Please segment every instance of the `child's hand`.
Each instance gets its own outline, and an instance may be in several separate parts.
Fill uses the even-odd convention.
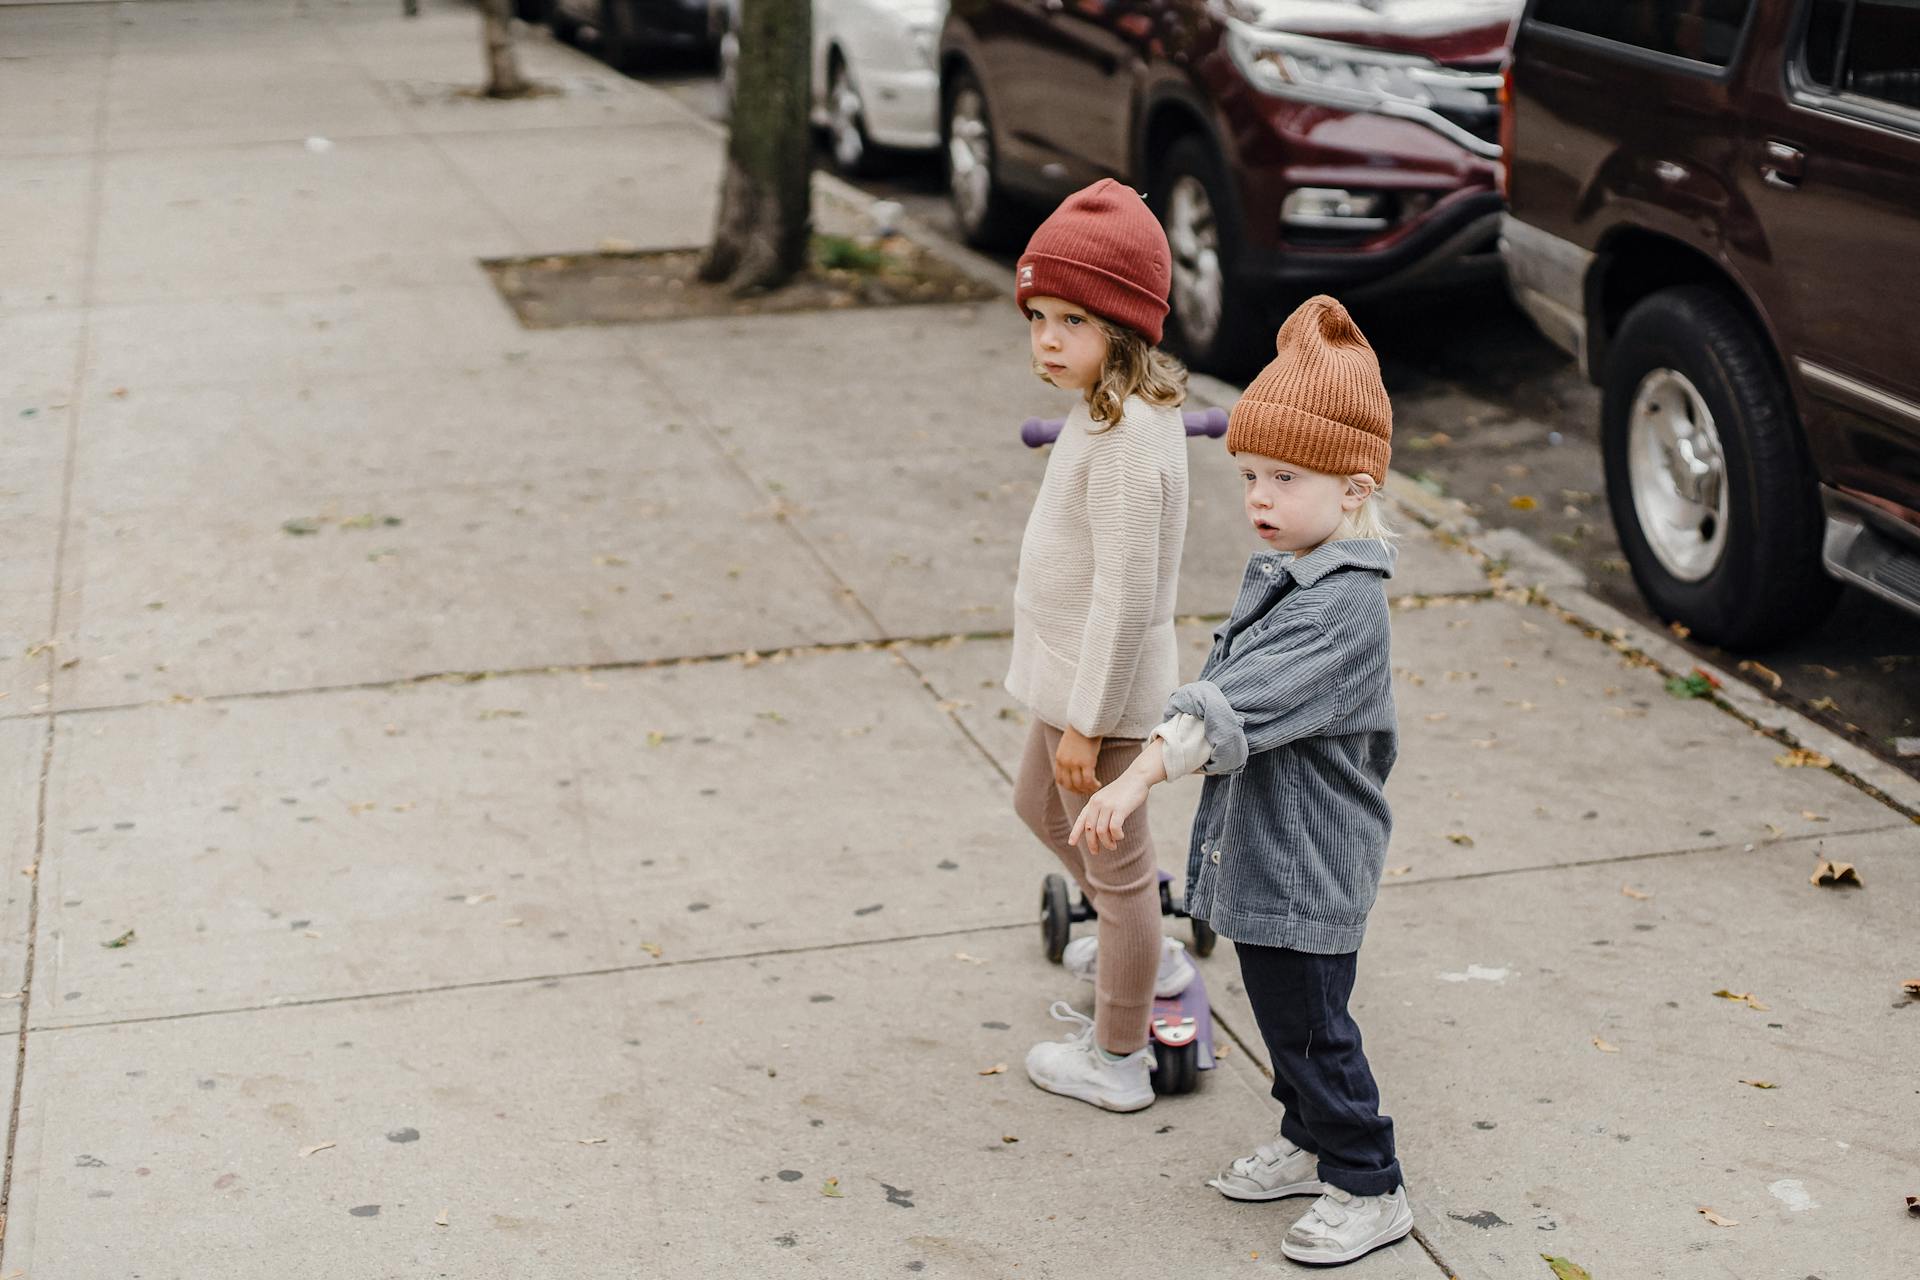
[[[1076,821],[1069,838],[1069,844],[1080,844],[1084,835],[1087,854],[1094,855],[1116,849],[1124,833],[1124,822],[1146,800],[1148,786],[1130,771],[1115,782],[1101,789],[1089,799]]]
[[[1055,759],[1055,781],[1060,788],[1084,795],[1091,795],[1100,787],[1095,773],[1102,739],[1087,737],[1069,726],[1064,731]]]

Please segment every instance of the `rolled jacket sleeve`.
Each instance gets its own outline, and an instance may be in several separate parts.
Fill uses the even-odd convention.
[[[1206,737],[1204,720],[1189,714],[1180,714],[1172,717],[1152,731],[1148,740],[1159,739],[1162,743],[1162,761],[1164,770],[1169,780],[1200,771],[1208,761],[1210,750]]]
[[[1223,660],[1202,679],[1178,688],[1168,701],[1168,716],[1191,715],[1204,721],[1204,736],[1211,755],[1204,768],[1210,775],[1231,775],[1243,770],[1250,756],[1323,731],[1342,711],[1341,656],[1317,620],[1304,618],[1280,623],[1256,638],[1246,651]]]

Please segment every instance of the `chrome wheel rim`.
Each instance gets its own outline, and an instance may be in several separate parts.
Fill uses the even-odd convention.
[[[1224,276],[1221,263],[1218,223],[1208,193],[1198,178],[1185,174],[1174,184],[1168,199],[1167,233],[1172,256],[1172,302],[1182,333],[1193,347],[1210,347],[1218,331],[1223,306]]]
[[[836,65],[829,85],[829,128],[833,158],[838,166],[844,169],[857,168],[864,156],[865,144],[861,131],[861,101],[844,68]]]
[[[991,195],[992,144],[983,100],[978,90],[968,87],[956,95],[949,124],[948,158],[950,196],[964,226],[970,229],[979,226]]]
[[[1629,409],[1628,476],[1639,528],[1663,569],[1681,582],[1699,582],[1712,573],[1723,556],[1727,540],[1728,502],[1725,459],[1712,414],[1694,384],[1675,369],[1657,368],[1643,376]]]

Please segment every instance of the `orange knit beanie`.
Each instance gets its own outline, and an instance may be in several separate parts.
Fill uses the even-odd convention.
[[[1281,326],[1276,339],[1277,356],[1252,382],[1231,411],[1226,441],[1229,452],[1257,454],[1330,475],[1368,474],[1383,484],[1390,459],[1391,409],[1375,353],[1344,307],[1335,299],[1321,294],[1302,303]]]

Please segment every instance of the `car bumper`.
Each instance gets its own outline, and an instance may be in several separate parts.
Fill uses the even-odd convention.
[[[1495,249],[1501,217],[1501,200],[1493,192],[1467,191],[1443,199],[1386,244],[1371,247],[1307,249],[1293,246],[1251,249],[1244,265],[1246,273],[1287,291],[1322,290],[1356,294],[1487,278],[1501,269]]]
[[[940,147],[939,104],[939,74],[933,68],[887,69],[864,66],[859,69],[858,83],[867,135],[875,144],[903,150],[928,150]]]
[[[1499,244],[1513,297],[1546,337],[1578,359],[1582,374],[1590,377],[1585,302],[1585,282],[1595,255],[1580,246],[1532,226],[1508,214],[1502,218]]]

